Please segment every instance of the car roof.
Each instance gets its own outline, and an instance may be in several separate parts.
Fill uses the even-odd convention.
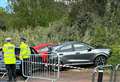
[[[65,42],[60,44],[56,46],[54,46],[55,51],[56,49],[65,45],[67,45],[77,43],[86,45],[92,48],[95,48],[87,43],[78,41],[67,41]]]
[[[78,43],[82,43],[84,42],[72,41],[68,41],[61,44],[63,45],[70,44]]]
[[[78,41],[67,41],[69,42],[65,42],[60,45],[72,44],[76,43],[88,45],[92,47],[94,47],[89,44],[84,42]]]
[[[81,43],[80,42],[74,41],[67,41],[65,42],[60,44],[53,47],[53,49],[55,49],[56,51],[56,49],[65,45],[77,43]]]

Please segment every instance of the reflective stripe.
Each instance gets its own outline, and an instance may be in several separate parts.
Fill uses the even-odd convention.
[[[12,52],[4,52],[4,54],[15,54]]]
[[[16,58],[12,56],[10,56],[6,57],[8,56],[4,57],[5,58]]]
[[[98,72],[103,72],[103,70],[98,70]]]
[[[5,46],[2,48],[8,48],[8,47],[9,46]],[[11,46],[9,48],[13,48],[15,47]]]

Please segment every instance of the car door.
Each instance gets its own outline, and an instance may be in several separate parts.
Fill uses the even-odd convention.
[[[72,44],[67,44],[69,45],[65,45],[59,48],[59,52],[58,53],[61,59],[61,63],[62,62],[65,64],[71,64],[75,62],[72,60],[75,60],[75,52],[74,52]]]
[[[77,54],[75,54],[76,56],[75,55],[76,63],[79,63],[84,64],[84,63],[88,64],[92,63],[91,60],[94,56],[94,53],[92,53],[92,49],[94,49],[92,47],[86,44],[82,43],[74,43],[73,45],[75,53]]]

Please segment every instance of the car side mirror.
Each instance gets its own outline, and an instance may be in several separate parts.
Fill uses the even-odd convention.
[[[88,51],[91,51],[92,49],[93,48],[89,48]]]

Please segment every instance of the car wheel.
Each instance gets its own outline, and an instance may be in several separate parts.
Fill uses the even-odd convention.
[[[105,65],[106,63],[106,57],[104,56],[99,56],[95,58],[94,63],[95,66],[101,65]]]

